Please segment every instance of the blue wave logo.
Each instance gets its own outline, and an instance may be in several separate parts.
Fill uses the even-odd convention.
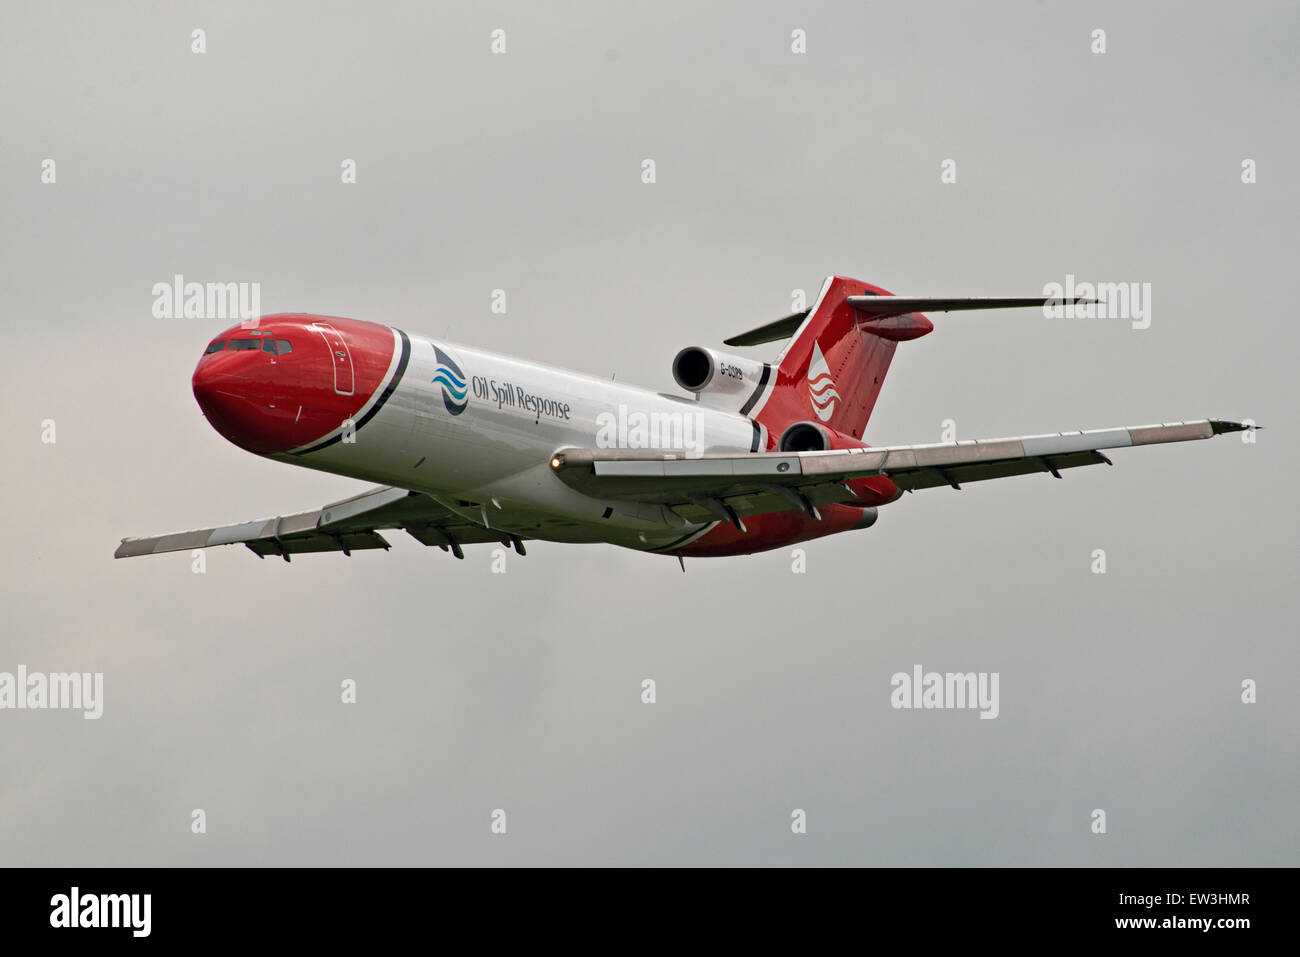
[[[442,386],[444,406],[451,415],[460,415],[468,405],[468,390],[464,375],[459,366],[447,355],[435,346],[435,355],[438,366],[431,382]]]

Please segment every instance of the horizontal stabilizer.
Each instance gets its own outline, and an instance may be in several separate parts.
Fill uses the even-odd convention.
[[[1041,297],[1029,298],[911,298],[863,295],[846,297],[846,302],[861,315],[873,319],[900,316],[912,313],[939,312],[1032,307],[1042,308],[1049,305],[1090,303],[1095,301],[1075,298],[1068,300]]]
[[[1070,300],[1040,297],[1026,298],[967,298],[909,297],[861,295],[845,297],[845,301],[867,321],[905,315],[913,313],[962,311],[988,309],[1017,308],[1092,303],[1096,300],[1075,298]],[[805,310],[774,321],[749,331],[724,340],[725,345],[745,347],[786,339],[794,335],[810,312]]]
[[[752,330],[724,340],[724,344],[732,346],[753,346],[775,341],[786,339],[793,335],[807,316],[809,311],[804,310]]]

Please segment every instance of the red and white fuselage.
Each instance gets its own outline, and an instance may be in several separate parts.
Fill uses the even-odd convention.
[[[428,338],[371,322],[305,314],[282,314],[233,327],[215,339],[193,373],[193,391],[210,424],[234,444],[270,459],[424,493],[465,518],[520,537],[568,542],[605,542],[637,549],[707,554],[708,544],[690,547],[720,522],[683,527],[681,518],[661,506],[600,499],[576,491],[552,475],[551,456],[565,448],[646,447],[679,452],[685,457],[766,450],[771,437],[765,427],[746,415],[624,384]],[[862,509],[834,506],[818,523],[799,513],[775,513],[770,536],[753,527],[741,549],[723,545],[724,552],[750,551],[850,528],[863,521]],[[719,539],[730,539],[731,527],[723,525]]]
[[[872,448],[862,438],[897,346],[934,330],[920,309],[943,311],[1052,305],[1052,299],[902,298],[859,280],[831,276],[810,308],[727,340],[739,346],[785,341],[772,364],[695,346],[681,351],[673,362],[674,380],[694,398],[677,397],[425,337],[371,322],[306,314],[272,315],[231,328],[210,343],[193,374],[193,392],[210,423],[229,441],[267,458],[377,483],[380,487],[321,509],[231,525],[121,541],[118,558],[242,542],[260,556],[389,547],[379,531],[396,528],[462,557],[461,545],[498,541],[523,551],[523,541],[602,542],[645,551],[702,557],[753,553],[873,524],[878,510],[906,492],[1037,473],[1059,478],[1064,469],[1111,463],[1104,450],[1200,439],[1254,428],[1253,423],[1208,419],[1087,431]]]

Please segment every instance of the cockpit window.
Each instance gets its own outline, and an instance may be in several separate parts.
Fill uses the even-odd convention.
[[[226,340],[219,340],[212,343],[207,347],[204,354],[206,355],[221,351],[226,347]]]
[[[283,355],[293,351],[292,343],[288,340],[284,340],[275,340],[276,350],[279,355]]]
[[[275,341],[268,339],[264,339],[261,343],[262,350],[268,353],[275,354]]]
[[[231,351],[252,350],[258,350],[261,346],[260,340],[248,339],[232,339],[229,343],[229,348]]]

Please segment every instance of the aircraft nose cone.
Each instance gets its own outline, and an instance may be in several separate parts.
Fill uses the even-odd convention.
[[[405,335],[383,325],[338,317],[317,316],[303,313],[262,317],[257,330],[233,327],[212,340],[191,376],[194,397],[212,427],[233,444],[258,454],[287,453],[340,443],[345,430],[361,428],[376,412],[401,375],[410,349]]]
[[[201,365],[195,370],[192,380],[192,391],[204,415],[210,419],[222,417],[225,407],[230,404],[234,396],[230,390],[236,385],[231,375],[214,372],[210,365]]]
[[[209,406],[215,402],[218,394],[217,382],[220,377],[212,371],[212,367],[201,363],[196,369],[192,378],[192,389],[196,399],[205,415],[209,415]]]
[[[247,377],[221,369],[219,362],[207,361],[200,363],[192,378],[192,389],[198,405],[214,429],[231,442],[250,451],[267,452],[265,413],[253,393],[252,384]]]

